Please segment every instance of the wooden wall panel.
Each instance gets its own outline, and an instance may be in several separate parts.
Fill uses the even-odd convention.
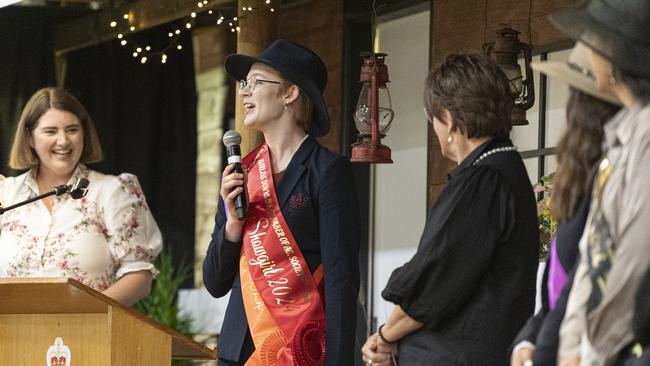
[[[456,52],[481,50],[482,44],[494,40],[496,31],[504,23],[521,32],[520,39],[525,42],[532,42],[536,53],[570,47],[571,41],[550,23],[548,15],[561,9],[576,6],[581,0],[466,0],[462,1],[452,0],[431,0],[431,29],[430,60],[431,69],[435,68],[450,54]],[[430,207],[446,184],[448,171],[454,168],[455,164],[443,157],[433,128],[429,125],[428,168],[428,206]]]
[[[341,119],[342,93],[343,89],[342,80],[343,54],[343,0],[319,0],[285,8],[278,14],[277,25],[277,36],[299,43],[313,50],[320,55],[328,71],[328,82],[324,94],[330,117],[331,125],[329,134],[318,140],[332,151],[341,153],[340,141],[342,128]]]

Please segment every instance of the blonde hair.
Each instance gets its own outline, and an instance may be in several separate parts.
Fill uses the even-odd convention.
[[[74,114],[80,122],[84,135],[84,149],[80,158],[81,163],[95,163],[101,161],[103,157],[102,149],[95,128],[94,124],[87,111],[79,101],[65,90],[53,87],[41,89],[34,93],[25,106],[20,117],[13,140],[9,160],[9,167],[20,170],[38,167],[40,162],[38,156],[30,145],[28,139],[36,128],[41,117],[49,110],[53,108]]]

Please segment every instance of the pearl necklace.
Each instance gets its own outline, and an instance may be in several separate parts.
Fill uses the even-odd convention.
[[[485,158],[493,154],[503,152],[516,151],[518,147],[512,146],[506,146],[504,147],[497,147],[485,152],[478,157],[473,163],[472,165],[475,165]]]

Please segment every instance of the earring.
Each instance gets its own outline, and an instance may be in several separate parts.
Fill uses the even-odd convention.
[[[451,135],[449,135],[447,139],[448,144],[449,143],[452,143],[453,139]]]
[[[284,103],[283,106],[284,104],[284,108],[286,111],[287,107],[287,104],[286,99]]]

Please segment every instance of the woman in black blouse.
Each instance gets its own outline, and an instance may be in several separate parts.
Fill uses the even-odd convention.
[[[539,241],[534,194],[522,160],[510,140],[512,102],[508,79],[495,63],[485,56],[477,54],[450,55],[443,64],[428,76],[425,89],[425,112],[436,133],[443,155],[459,164],[449,175],[448,183],[430,211],[417,252],[411,260],[393,272],[381,296],[396,305],[385,324],[363,345],[364,361],[374,365],[389,365],[399,346],[399,365],[506,365],[509,343],[533,310]]]

